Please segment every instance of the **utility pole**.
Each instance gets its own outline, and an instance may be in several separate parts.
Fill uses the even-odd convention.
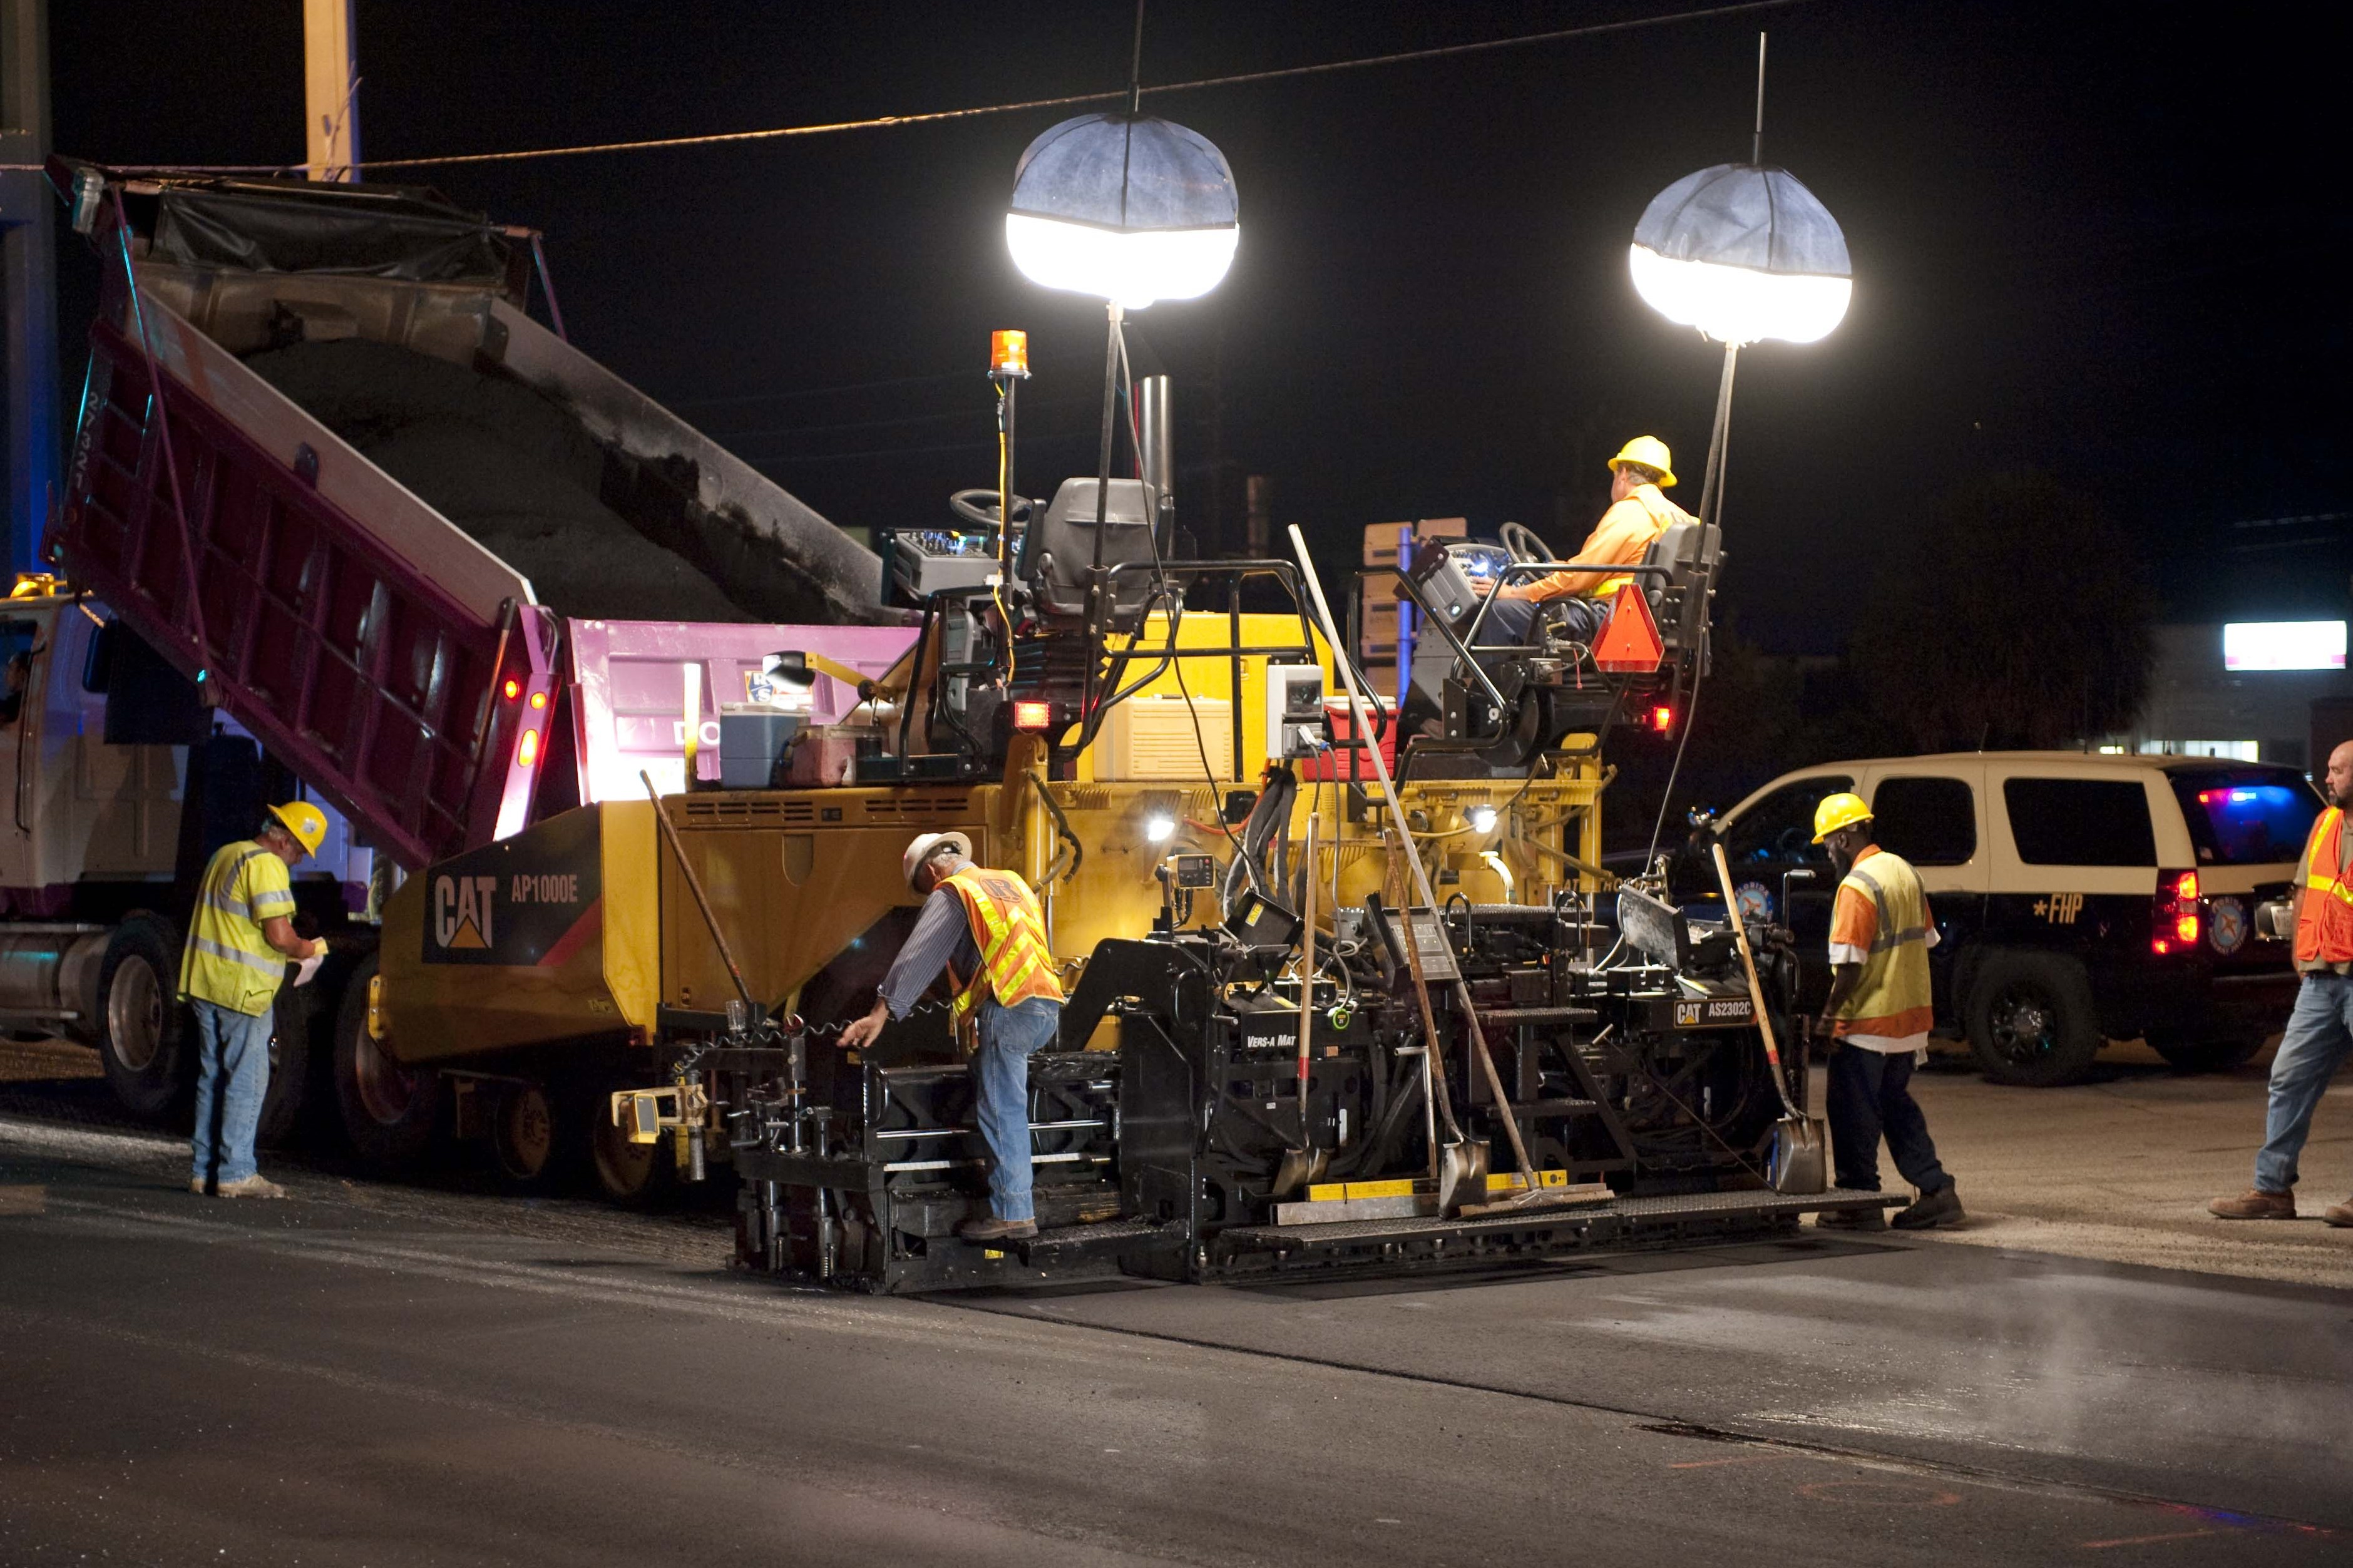
[[[361,159],[356,94],[359,83],[353,50],[353,0],[303,0],[305,56],[306,160],[308,178],[313,181],[351,182],[358,179],[357,165]]]
[[[47,0],[0,0],[0,163],[34,167],[0,172],[0,275],[4,275],[7,414],[6,484],[9,530],[8,562],[11,571],[33,569],[59,469],[59,384],[54,241],[54,196],[38,167],[49,152],[50,134]]]

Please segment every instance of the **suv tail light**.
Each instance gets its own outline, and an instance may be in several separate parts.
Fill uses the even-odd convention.
[[[2151,952],[2160,955],[2194,950],[2200,936],[2200,879],[2195,870],[2159,873],[2158,889],[2154,900],[2151,942]]]

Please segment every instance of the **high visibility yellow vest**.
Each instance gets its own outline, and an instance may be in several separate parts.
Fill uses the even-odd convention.
[[[1927,1031],[1934,1023],[1932,984],[1928,961],[1926,899],[1915,869],[1899,857],[1883,849],[1853,866],[1841,884],[1872,899],[1876,910],[1876,933],[1864,963],[1862,980],[1836,1015],[1840,1035],[1859,1034],[1900,1038]]]
[[[291,917],[295,909],[286,862],[259,844],[249,840],[231,843],[216,852],[206,868],[185,947],[178,990],[182,997],[205,1001],[251,1016],[269,1012],[285,974],[287,959],[269,947],[262,933],[261,922],[273,917]]]
[[[2343,812],[2332,805],[2317,817],[2306,854],[2305,876],[2294,943],[2294,958],[2300,963],[2353,963],[2353,885],[2343,877]]]
[[[1008,872],[967,864],[946,878],[942,885],[954,889],[964,903],[981,963],[969,980],[960,982],[953,1010],[953,1021],[960,1025],[977,1000],[992,995],[1002,1007],[1039,996],[1063,1001],[1043,931],[1042,918],[1034,893],[1021,879]]]

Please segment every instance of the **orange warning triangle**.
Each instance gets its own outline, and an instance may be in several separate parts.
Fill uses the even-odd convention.
[[[1645,596],[1636,584],[1627,582],[1617,590],[1608,625],[1592,648],[1596,666],[1604,672],[1623,673],[1655,671],[1663,654],[1663,645]]]
[[[464,949],[481,950],[488,946],[471,916],[464,919],[447,944],[449,949]]]

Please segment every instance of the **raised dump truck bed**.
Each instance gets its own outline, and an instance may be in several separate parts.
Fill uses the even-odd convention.
[[[109,267],[69,484],[49,548],[76,584],[100,598],[396,860],[409,868],[518,829],[529,819],[547,734],[533,715],[565,714],[562,617],[758,624],[879,621],[880,561],[837,528],[523,313],[510,233],[417,193],[281,183],[104,182],[91,237]]]

